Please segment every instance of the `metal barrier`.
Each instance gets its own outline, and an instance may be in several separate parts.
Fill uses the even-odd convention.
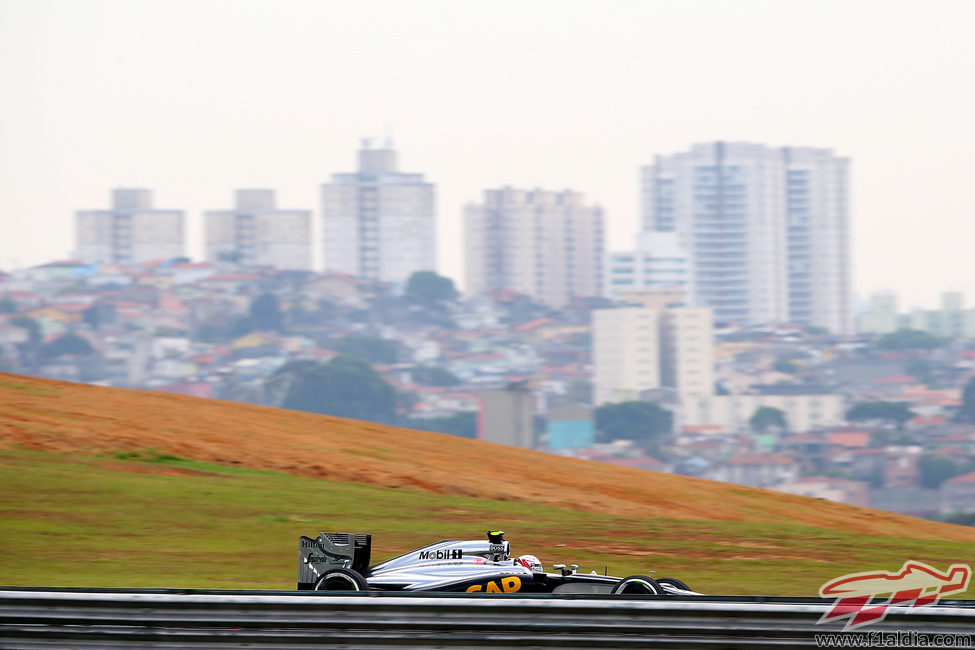
[[[832,603],[818,599],[707,597],[680,598],[649,596],[624,597],[369,593],[340,595],[322,593],[173,590],[37,590],[9,588],[0,592],[0,648],[99,648],[103,647],[220,648],[360,647],[365,648],[415,647],[476,648],[503,646],[577,648],[674,647],[691,648],[745,648],[766,645],[785,647],[824,647],[817,636],[842,633],[840,626],[816,624]],[[975,648],[975,601],[947,601],[936,606],[913,609],[893,607],[886,619],[859,632],[909,635],[913,633],[966,635]]]

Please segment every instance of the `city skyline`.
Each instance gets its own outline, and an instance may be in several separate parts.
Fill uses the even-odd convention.
[[[975,96],[969,83],[975,62],[965,27],[975,9],[968,3],[823,3],[813,7],[780,3],[624,3],[607,8],[583,3],[503,3],[487,6],[432,4],[422,13],[388,2],[351,6],[296,2],[273,10],[256,3],[146,3],[96,2],[39,5],[7,1],[0,3],[0,72],[11,95],[2,110],[0,179],[0,270],[66,257],[73,247],[72,216],[76,210],[105,205],[111,187],[152,187],[158,204],[186,211],[189,256],[203,260],[203,212],[225,204],[234,187],[274,188],[281,204],[318,212],[317,189],[333,173],[349,168],[357,141],[389,126],[408,168],[437,184],[438,271],[462,282],[462,207],[491,186],[574,188],[605,209],[607,250],[626,249],[639,229],[639,169],[659,155],[715,140],[829,148],[851,160],[854,289],[863,301],[872,290],[894,289],[904,305],[935,306],[942,291],[975,293],[967,252],[975,201],[966,188],[973,164]]]

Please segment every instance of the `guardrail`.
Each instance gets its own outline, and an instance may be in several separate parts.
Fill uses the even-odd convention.
[[[597,648],[655,647],[744,648],[767,645],[786,647],[822,647],[823,634],[843,634],[840,626],[815,624],[832,603],[819,599],[636,596],[632,597],[369,593],[355,594],[177,590],[43,590],[0,588],[0,648],[61,648],[130,647],[200,648],[369,647],[496,647],[516,644],[522,647]],[[886,619],[859,632],[909,635],[913,633],[964,635],[975,648],[975,601],[944,601],[937,606],[913,609],[893,607]]]

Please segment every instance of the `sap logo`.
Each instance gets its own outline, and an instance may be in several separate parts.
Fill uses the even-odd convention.
[[[488,593],[509,593],[518,592],[521,588],[522,584],[520,578],[516,576],[501,578],[499,587],[498,581],[488,581],[484,589],[484,585],[478,584],[473,585],[467,588],[466,592],[470,593],[484,591]]]
[[[419,553],[419,560],[461,559],[463,555],[463,549],[443,549],[445,550],[429,551],[424,551]]]

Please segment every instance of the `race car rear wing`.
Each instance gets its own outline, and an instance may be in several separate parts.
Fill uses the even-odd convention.
[[[298,590],[312,590],[321,575],[325,570],[338,567],[352,569],[363,575],[368,569],[371,557],[371,535],[359,534],[327,533],[323,532],[315,539],[300,535],[299,542]]]

